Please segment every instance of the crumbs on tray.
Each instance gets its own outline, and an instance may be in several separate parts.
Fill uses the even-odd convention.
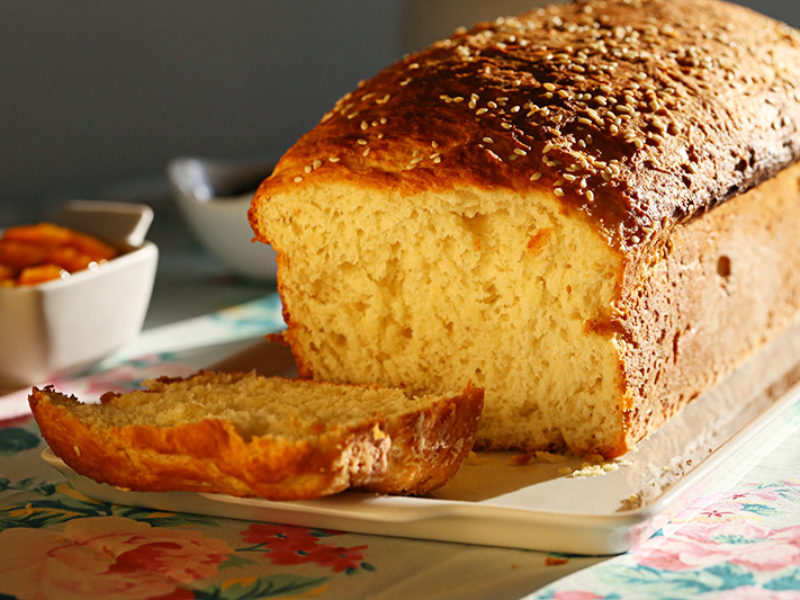
[[[633,510],[642,507],[642,498],[637,494],[631,493],[628,498],[624,499],[621,504],[624,510]]]
[[[535,452],[516,454],[509,459],[509,464],[516,466],[523,466],[535,459],[537,462],[550,463],[550,464],[567,462],[568,457],[562,454],[557,454],[545,451],[535,451]]]
[[[616,459],[613,461],[603,461],[601,457],[601,460],[596,462],[583,462],[580,468],[576,469],[566,466],[559,469],[557,474],[574,478],[597,477],[617,470],[622,466],[628,466],[632,465],[631,461],[623,459]]]
[[[622,466],[629,466],[633,464],[627,459],[618,458],[612,461],[606,461],[602,455],[594,454],[585,456],[580,468],[565,465],[558,469],[557,474],[564,476],[568,476],[573,478],[594,477],[618,470]],[[571,457],[564,454],[553,453],[544,451],[535,451],[535,452],[515,454],[507,462],[513,466],[524,466],[535,460],[536,462],[554,464],[567,462]],[[474,459],[472,464],[478,464]]]
[[[576,478],[585,477],[596,477],[619,469],[619,464],[612,462],[607,462],[598,464],[586,462],[582,464],[580,469],[571,472],[570,477]]]
[[[632,462],[624,458],[617,458],[611,461],[606,460],[602,455],[594,454],[585,456],[579,468],[574,467],[575,461],[579,458],[573,455],[537,450],[537,451],[517,453],[507,458],[507,464],[516,467],[532,464],[551,464],[556,465],[565,463],[573,460],[573,465],[563,465],[556,471],[558,475],[575,478],[594,477],[606,474],[615,471],[624,466],[632,466]],[[465,462],[473,466],[486,465],[493,462],[490,457],[471,450]]]
[[[544,451],[536,451],[535,456],[538,461],[549,463],[561,463],[567,461],[567,457],[562,454],[556,454]]]
[[[490,463],[492,461],[488,458],[480,455],[474,451],[470,450],[465,461],[467,464],[474,465],[485,465]]]
[[[535,452],[516,454],[509,459],[509,464],[516,466],[522,466],[527,464],[534,460],[538,462],[553,464],[565,462],[570,459],[566,455],[542,451],[535,451]]]

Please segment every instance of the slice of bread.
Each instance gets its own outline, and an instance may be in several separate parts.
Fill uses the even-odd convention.
[[[412,396],[400,389],[335,384],[235,373],[207,372],[183,379],[161,379],[145,382],[145,389],[121,394],[105,394],[99,404],[84,404],[51,388],[33,389],[29,402],[43,435],[53,451],[77,472],[107,484],[139,491],[199,491],[282,500],[308,499],[336,493],[349,488],[392,494],[423,494],[445,483],[456,472],[474,443],[483,404],[483,390],[469,386],[461,395]]]

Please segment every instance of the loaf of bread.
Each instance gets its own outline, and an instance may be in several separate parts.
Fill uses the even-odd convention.
[[[461,395],[429,395],[415,398],[398,389],[330,384],[244,374],[202,372],[189,378],[148,381],[144,390],[103,396],[101,404],[83,404],[50,388],[32,390],[29,403],[43,435],[53,451],[77,472],[99,481],[132,490],[157,491],[183,490],[263,497],[272,500],[310,499],[352,488],[392,494],[423,494],[445,483],[456,472],[473,445],[482,408],[483,391],[469,386]]]
[[[476,25],[392,65],[348,94],[287,152],[253,198],[249,218],[258,239],[272,244],[279,255],[278,283],[288,327],[284,335],[304,376],[344,382],[373,382],[420,391],[442,391],[469,379],[487,393],[477,444],[486,449],[565,449],[614,457],[624,453],[797,318],[800,311],[800,36],[796,30],[741,7],[716,0],[585,0]]]

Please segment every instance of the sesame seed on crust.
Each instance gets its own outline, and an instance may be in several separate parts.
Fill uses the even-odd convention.
[[[800,33],[744,8],[714,0],[580,0],[474,26],[394,64],[343,97],[312,131],[287,152],[275,171],[301,180],[307,166],[316,171],[318,156],[330,156],[324,175],[349,172],[380,181],[395,172],[391,185],[447,189],[455,185],[497,186],[515,190],[547,189],[597,223],[610,241],[621,246],[642,242],[674,223],[689,218],[758,183],[800,159]]]

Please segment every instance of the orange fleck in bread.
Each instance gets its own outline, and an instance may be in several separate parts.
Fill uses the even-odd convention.
[[[304,376],[343,382],[372,382],[433,393],[470,380],[487,392],[477,445],[485,449],[568,450],[614,457],[624,453],[800,316],[800,163],[800,33],[743,7],[714,0],[582,0],[476,25],[398,62],[346,95],[285,154],[254,196],[249,217],[258,238],[273,245],[278,255],[278,283],[287,324],[285,336]]]
[[[43,435],[53,451],[77,472],[104,483],[133,490],[160,491],[182,490],[262,497],[273,500],[309,499],[352,489],[395,494],[423,494],[441,485],[455,473],[473,445],[482,407],[482,390],[469,387],[460,395],[411,396],[398,389],[328,384],[246,374],[203,372],[189,378],[148,381],[144,390],[103,396],[101,404],[85,404],[47,388],[33,390],[29,402]]]

